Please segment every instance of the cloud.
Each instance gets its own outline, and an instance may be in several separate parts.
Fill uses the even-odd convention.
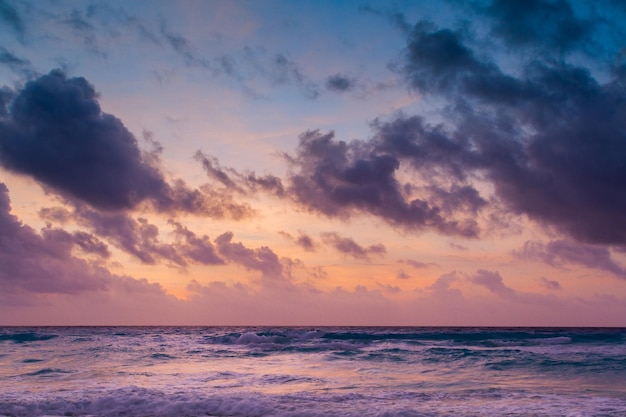
[[[611,252],[605,247],[581,244],[574,242],[562,240],[551,241],[546,244],[540,241],[528,241],[524,243],[522,249],[514,252],[519,257],[525,259],[537,259],[556,267],[563,267],[566,265],[580,265],[590,268],[608,272],[617,277],[622,279],[626,279],[626,269],[615,261],[612,257]]]
[[[440,300],[444,300],[455,299],[458,301],[463,299],[463,295],[461,290],[455,288],[451,288],[452,284],[460,280],[455,270],[454,271],[441,275],[432,285],[427,288],[433,298]]]
[[[201,163],[209,178],[222,184],[228,191],[246,195],[262,191],[270,193],[283,198],[285,192],[284,187],[281,179],[271,174],[267,174],[263,176],[259,176],[254,172],[250,171],[243,173],[229,167],[222,167],[217,158],[197,150],[194,158]]]
[[[283,84],[292,81],[310,98],[316,98],[320,95],[318,86],[307,77],[303,73],[298,64],[290,59],[282,53],[278,53],[274,55],[273,59],[270,63],[269,74],[273,81],[278,84]]]
[[[169,223],[175,227],[175,234],[178,238],[177,247],[181,254],[186,258],[201,264],[207,265],[224,264],[224,262],[216,253],[215,247],[207,235],[198,236],[187,228],[174,220],[170,220]]]
[[[6,185],[0,183],[0,296],[2,303],[13,303],[28,302],[36,295],[55,294],[79,294],[87,292],[106,292],[121,282],[136,286],[156,289],[162,292],[160,287],[130,278],[113,275],[96,260],[92,261],[81,259],[74,255],[75,250],[102,258],[108,257],[109,253],[107,247],[95,236],[82,232],[71,233],[58,229],[46,228],[41,235],[28,226],[21,223],[10,211],[10,201]]]
[[[263,277],[271,281],[276,282],[288,278],[284,267],[278,257],[270,248],[265,246],[255,249],[248,248],[239,242],[235,243],[232,242],[233,236],[233,232],[226,232],[216,238],[215,242],[218,253],[225,259],[231,262],[242,265],[247,269],[261,272]]]
[[[318,131],[309,131],[300,135],[300,141],[295,155],[285,155],[290,167],[288,191],[295,200],[308,210],[329,216],[347,219],[354,213],[366,213],[379,217],[394,226],[411,230],[430,229],[445,234],[473,237],[478,235],[478,224],[471,218],[467,217],[456,220],[456,215],[463,215],[463,210],[481,200],[475,193],[454,187],[449,190],[433,185],[425,189],[411,183],[401,184],[397,176],[401,161],[394,154],[379,147],[376,142],[353,141],[348,143],[335,140],[333,131],[324,135]],[[441,205],[433,204],[426,200],[429,195]]]
[[[191,66],[198,66],[207,69],[212,69],[209,61],[205,58],[197,56],[193,49],[190,41],[182,35],[171,31],[167,26],[164,20],[160,27],[160,33],[172,50],[183,58],[186,65]]]
[[[17,56],[12,52],[3,47],[0,47],[0,64],[5,66],[15,73],[21,75],[25,77],[31,77],[35,75],[35,72],[29,60],[21,58]]]
[[[0,159],[5,167],[15,172],[27,174],[63,193],[73,196],[102,209],[127,209],[150,197],[165,198],[169,190],[157,169],[144,163],[135,138],[117,118],[101,111],[94,88],[83,78],[68,78],[61,70],[54,70],[48,74],[27,83],[14,100],[10,107],[10,116],[1,122]]]
[[[520,292],[508,286],[504,283],[503,279],[498,271],[479,270],[473,275],[468,277],[469,281],[485,288],[492,293],[505,300],[528,304],[548,304],[554,301],[550,297],[539,294],[533,293]]]
[[[334,92],[340,92],[338,93],[348,92],[352,91],[355,87],[355,80],[351,77],[341,74],[336,74],[330,76],[326,78],[325,86],[327,90]]]
[[[86,207],[78,207],[71,216],[80,224],[89,228],[97,235],[107,239],[121,249],[135,257],[145,264],[157,264],[158,260],[163,259],[182,267],[187,266],[187,260],[177,249],[175,245],[162,243],[159,239],[159,229],[144,218],[134,219],[125,213],[108,213],[90,209]]]
[[[436,26],[427,22],[419,22],[411,29],[404,52],[404,74],[411,88],[418,92],[445,100],[446,125],[428,126],[418,117],[400,117],[390,122],[376,125],[381,146],[397,159],[407,158],[418,171],[435,174],[435,179],[452,182],[468,204],[480,210],[476,202],[485,200],[472,185],[471,179],[485,181],[493,187],[496,201],[502,203],[511,214],[524,214],[537,222],[582,242],[621,245],[626,245],[626,199],[619,197],[626,194],[626,166],[622,163],[626,156],[625,123],[622,115],[626,108],[623,76],[616,72],[610,79],[600,81],[583,62],[569,63],[540,50],[527,59],[513,41],[509,53],[522,61],[520,72],[507,73],[485,53],[477,54],[479,43],[464,32]],[[526,13],[542,13],[548,2],[535,2],[538,8],[529,8]],[[524,44],[540,41],[529,37],[523,40]],[[551,3],[564,11],[563,2]],[[608,32],[619,30],[607,23]],[[557,47],[557,40],[553,40],[550,47]],[[574,43],[560,48],[575,48]]]
[[[108,241],[116,247],[133,256],[145,264],[153,265],[165,260],[168,265],[185,268],[191,263],[207,265],[218,265],[225,263],[217,254],[215,248],[207,235],[199,236],[177,221],[170,219],[169,224],[174,228],[172,233],[175,238],[173,242],[166,242],[162,241],[159,228],[144,218],[135,219],[126,213],[111,213],[94,210],[84,206],[77,206],[73,212],[60,207],[47,208],[40,210],[40,215],[48,221],[63,223],[74,221],[90,230],[96,235]],[[98,251],[98,240],[90,234],[86,236],[91,236],[91,240],[84,238],[76,243],[86,250]],[[83,236],[84,232],[77,232],[79,237]]]
[[[329,323],[352,325],[389,325],[403,319],[400,309],[378,291],[359,286],[351,290],[336,288],[330,291],[321,291],[306,285],[271,286],[265,285],[255,291],[248,287],[240,284],[229,286],[221,282],[214,282],[203,285],[196,282],[188,288],[193,291],[188,305],[201,306],[202,313],[193,318],[196,322],[201,316],[206,324],[206,317],[212,322],[242,325],[260,324],[271,325],[323,325]]]
[[[8,115],[8,106],[15,96],[15,92],[8,87],[4,86],[0,88],[0,120]]]
[[[158,155],[143,153],[139,148],[136,139],[118,118],[101,111],[96,90],[83,77],[69,78],[61,70],[53,70],[48,74],[26,83],[9,104],[9,111],[0,120],[0,163],[9,170],[31,176],[67,199],[85,202],[101,210],[125,210],[134,208],[144,202],[161,212],[185,211],[212,216],[240,218],[252,213],[248,206],[234,203],[229,195],[220,195],[213,189],[192,190],[181,180],[174,180],[170,185],[156,164]]]
[[[411,278],[411,276],[403,270],[398,270],[396,276],[397,279],[405,280]]]
[[[540,280],[541,285],[545,288],[552,291],[557,290],[561,290],[562,288],[559,282],[554,280],[550,280],[544,277],[541,277]]]
[[[492,19],[492,33],[503,40],[507,44],[514,47],[528,47],[533,48],[542,47],[552,51],[564,53],[580,47],[585,43],[590,41],[596,22],[589,19],[582,19],[576,16],[575,12],[570,3],[564,0],[495,0],[482,11]]]
[[[258,75],[275,85],[283,85],[292,84],[296,85],[305,96],[311,99],[315,99],[320,95],[319,86],[307,76],[298,63],[285,54],[280,52],[274,53],[267,53],[264,49],[260,48],[255,49],[250,47],[244,47],[243,64],[251,65],[255,73],[253,77]]]
[[[16,35],[19,40],[23,40],[25,32],[24,22],[22,18],[16,9],[5,0],[0,0],[0,20],[4,22],[7,26],[11,28]]]
[[[399,260],[400,263],[403,263],[411,266],[414,268],[418,269],[422,269],[430,267],[436,265],[432,263],[426,263],[409,259],[405,259],[403,260]]]
[[[230,168],[223,168],[216,157],[210,155],[206,155],[200,151],[197,151],[194,157],[197,160],[201,163],[205,171],[209,177],[219,182],[232,191],[242,192],[240,186],[230,177],[233,176],[240,177],[240,175],[234,170]]]
[[[60,244],[72,246],[80,248],[85,254],[93,254],[103,258],[110,258],[110,252],[107,245],[95,236],[85,232],[78,231],[71,233],[61,229],[46,228],[42,232],[43,238],[47,240],[54,241]]]
[[[60,22],[68,27],[77,35],[82,38],[83,43],[88,50],[103,57],[106,57],[106,53],[99,43],[98,38],[98,33],[95,26],[89,21],[90,13],[85,17],[80,10],[74,9],[68,15],[63,17]]]
[[[505,285],[502,278],[499,273],[496,271],[478,270],[475,275],[470,278],[472,282],[486,288],[491,292],[505,299],[517,300],[519,297],[518,293],[513,289]]]
[[[387,253],[384,244],[376,244],[368,247],[364,247],[356,243],[353,239],[341,236],[333,232],[322,233],[322,240],[327,244],[333,247],[341,253],[357,259],[369,260],[370,255],[377,255],[382,256]]]
[[[307,251],[314,252],[317,248],[317,244],[313,238],[302,231],[298,231],[298,235],[299,236],[295,237],[288,233],[281,230],[280,234],[293,242]]]

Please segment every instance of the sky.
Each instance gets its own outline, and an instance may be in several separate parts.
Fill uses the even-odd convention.
[[[309,325],[522,326],[626,326],[626,26],[626,3],[618,0],[280,1],[69,1],[0,0],[0,325]]]

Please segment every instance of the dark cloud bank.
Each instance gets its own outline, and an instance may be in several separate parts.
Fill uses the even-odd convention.
[[[296,153],[287,157],[291,167],[288,190],[297,201],[309,210],[333,217],[347,218],[357,212],[372,214],[401,229],[430,230],[449,235],[477,237],[485,227],[477,220],[482,213],[487,221],[497,221],[497,215],[524,215],[546,227],[580,242],[626,246],[626,73],[619,43],[610,58],[602,57],[604,76],[593,75],[591,68],[598,68],[598,56],[591,56],[591,46],[598,44],[598,26],[614,40],[622,34],[615,21],[594,17],[581,20],[567,1],[537,1],[528,2],[499,1],[472,10],[490,23],[490,46],[485,50],[485,41],[473,37],[466,31],[438,27],[433,23],[421,21],[410,28],[399,68],[412,91],[441,104],[443,124],[431,124],[418,115],[401,115],[391,120],[373,122],[373,136],[367,140],[340,141],[330,132],[310,131],[302,134]],[[520,63],[513,72],[505,70],[507,60]],[[504,57],[497,60],[486,53],[490,47]],[[485,182],[494,190],[492,195],[476,185]],[[411,169],[410,175],[401,175],[405,166]],[[603,49],[612,50],[610,41]]]

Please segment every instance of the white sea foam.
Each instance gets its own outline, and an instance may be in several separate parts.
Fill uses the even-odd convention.
[[[332,415],[374,417],[417,416],[495,416],[499,415],[516,416],[626,416],[626,406],[623,400],[603,397],[580,397],[549,394],[545,395],[500,391],[423,394],[391,393],[375,396],[368,396],[360,394],[320,395],[303,394],[295,395],[261,395],[253,392],[243,395],[207,396],[200,393],[183,393],[175,395],[165,395],[161,392],[135,387],[129,387],[105,393],[98,393],[98,398],[93,398],[89,392],[82,392],[82,398],[71,399],[60,397],[33,398],[21,404],[3,404],[2,414],[28,417],[61,416],[94,416],[103,417],[126,416],[150,416],[159,417],[182,416],[277,416],[281,417],[302,416],[328,416]]]

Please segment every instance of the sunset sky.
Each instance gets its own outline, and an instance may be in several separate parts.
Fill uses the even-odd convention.
[[[386,1],[0,1],[0,325],[62,325],[167,324],[216,325],[380,325],[626,326],[626,25],[626,3],[619,1],[514,0]]]

